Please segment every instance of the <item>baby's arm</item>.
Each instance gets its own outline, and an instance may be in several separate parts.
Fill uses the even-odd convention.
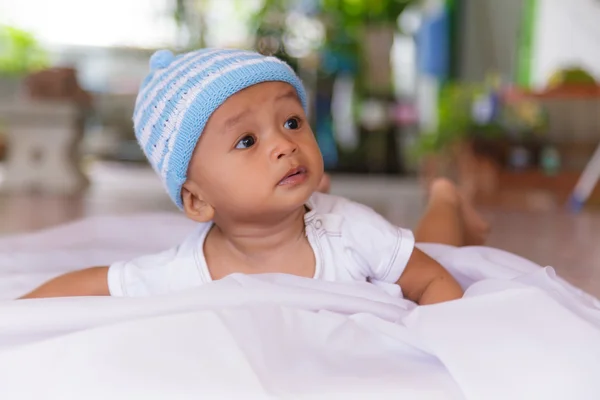
[[[20,298],[20,299],[35,298],[60,297],[89,296],[106,296],[110,295],[107,277],[108,271],[108,267],[105,266],[101,267],[95,267],[68,273],[57,277],[45,283],[36,289]]]
[[[460,299],[463,295],[463,290],[455,279],[436,261],[415,247],[405,269],[397,283],[401,287],[405,297],[421,305],[433,304],[451,300]]]

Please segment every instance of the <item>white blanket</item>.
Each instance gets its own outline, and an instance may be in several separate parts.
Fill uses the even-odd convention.
[[[176,214],[94,218],[39,233],[0,240],[0,295],[7,301],[0,301],[0,399],[119,399],[292,398],[497,399],[600,399],[600,303],[554,275],[552,268],[543,268],[512,254],[489,248],[454,248],[437,245],[422,245],[423,249],[437,258],[468,288],[463,300],[420,308],[371,284],[337,284],[281,275],[233,276],[191,291],[148,299],[85,298],[9,301],[55,275],[84,266],[100,265],[169,247],[185,237],[192,225]]]

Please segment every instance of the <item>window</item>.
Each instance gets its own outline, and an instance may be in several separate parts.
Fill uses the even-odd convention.
[[[12,25],[32,32],[45,44],[54,45],[113,46],[125,46],[148,48],[162,47],[176,44],[178,31],[173,16],[173,0],[113,0],[93,1],[71,0],[5,0],[0,3],[0,23]]]
[[[174,20],[175,0],[108,0],[96,1],[74,0],[1,0],[0,5],[0,24],[9,24],[34,33],[43,43],[54,46],[77,45],[83,46],[159,48],[175,46],[186,43],[187,36],[179,30]],[[213,46],[247,46],[249,38],[249,16],[258,10],[264,0],[187,0],[190,9],[198,9],[201,2],[204,12],[204,20],[207,24],[205,31],[207,44]]]

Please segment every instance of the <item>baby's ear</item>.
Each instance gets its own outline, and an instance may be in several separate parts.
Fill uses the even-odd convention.
[[[198,185],[191,181],[186,181],[182,187],[181,195],[182,194],[183,209],[187,217],[195,221],[203,223],[211,221],[214,216],[214,209],[205,199]]]

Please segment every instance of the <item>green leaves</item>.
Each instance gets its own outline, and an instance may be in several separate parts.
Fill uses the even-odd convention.
[[[345,21],[358,23],[371,22],[376,22],[395,23],[400,14],[403,12],[408,5],[414,2],[414,0],[323,0],[323,9],[324,13],[338,13],[343,15]]]
[[[470,85],[452,82],[444,85],[441,89],[438,101],[438,125],[436,130],[432,132],[424,132],[419,136],[414,148],[415,155],[419,157],[431,153],[438,153],[448,148],[453,144],[458,142],[468,136],[473,125],[472,118],[472,105],[475,98],[485,92],[484,86]]]
[[[8,26],[0,26],[0,75],[7,75],[18,76],[27,74],[34,71],[42,69],[48,66],[48,57],[46,53],[32,34],[14,27]]]

